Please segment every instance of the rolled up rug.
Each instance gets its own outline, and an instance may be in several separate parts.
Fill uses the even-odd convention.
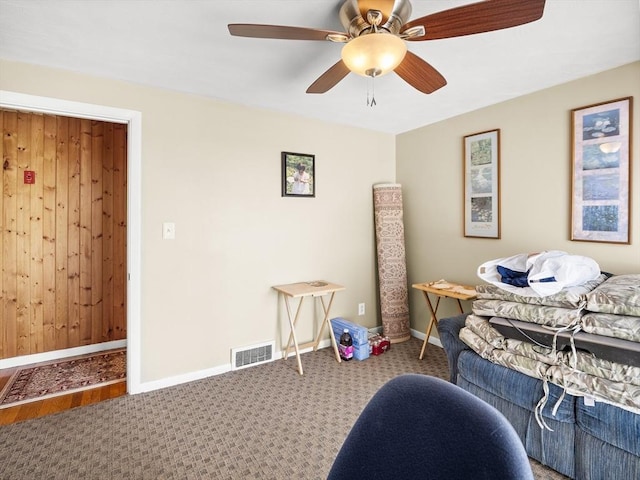
[[[391,343],[398,343],[410,339],[410,325],[405,250],[402,197],[401,184],[375,184],[373,188],[374,209],[380,300],[383,334],[389,338]]]

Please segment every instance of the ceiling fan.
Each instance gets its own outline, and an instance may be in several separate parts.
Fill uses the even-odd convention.
[[[326,40],[345,44],[342,51],[342,58],[325,72],[307,89],[306,93],[325,93],[337,84],[350,72],[370,77],[376,77],[394,71],[404,80],[419,91],[429,94],[445,86],[447,81],[434,67],[408,50],[405,41],[423,41],[450,38],[504,29],[529,23],[540,19],[544,13],[545,0],[488,0],[446,10],[408,21],[412,8],[409,0],[345,0],[339,12],[339,18],[346,32],[342,32],[302,27],[255,24],[228,24],[230,35],[246,37],[300,40]]]

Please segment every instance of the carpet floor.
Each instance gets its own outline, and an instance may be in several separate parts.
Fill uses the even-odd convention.
[[[4,408],[106,385],[126,381],[126,349],[118,349],[38,364],[18,368],[0,392],[0,408]]]
[[[147,393],[123,397],[0,428],[0,478],[16,480],[38,478],[59,479],[324,479],[344,439],[368,400],[387,380],[405,373],[420,373],[445,378],[449,377],[446,358],[441,348],[429,345],[422,361],[417,360],[422,342],[414,338],[406,342],[393,345],[387,353],[366,360],[337,363],[330,348],[302,355],[305,376],[297,374],[295,359],[281,360]],[[539,480],[557,480],[566,478],[532,460],[535,478]]]

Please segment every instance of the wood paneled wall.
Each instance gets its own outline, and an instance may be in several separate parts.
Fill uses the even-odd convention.
[[[0,148],[3,166],[0,188],[0,244],[1,266],[0,284],[2,295],[0,303],[0,359],[122,339],[126,338],[126,178],[126,125],[43,114],[0,110],[0,126],[3,136]],[[25,184],[25,171],[35,171],[35,184]]]

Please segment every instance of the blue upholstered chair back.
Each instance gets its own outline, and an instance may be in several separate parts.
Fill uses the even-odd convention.
[[[350,432],[336,458],[328,476],[330,480],[381,479],[414,479],[481,480],[534,480],[530,464],[523,446],[515,431],[503,415],[494,408],[461,388],[437,378],[408,373],[386,383],[373,397],[363,411]]]

